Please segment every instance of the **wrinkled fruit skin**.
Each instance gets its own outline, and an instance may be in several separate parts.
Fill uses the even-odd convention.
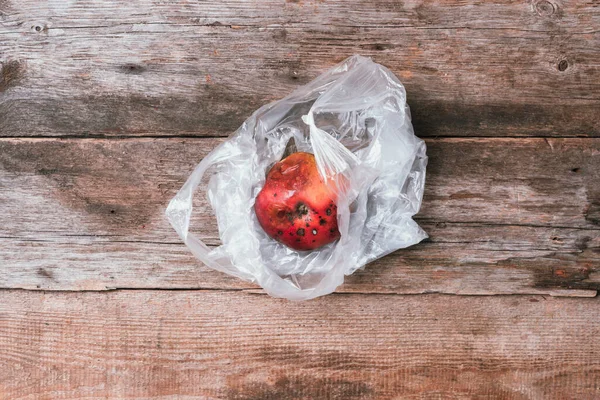
[[[267,175],[265,185],[255,200],[255,210],[259,223],[269,236],[295,250],[314,250],[336,240],[340,237],[337,221],[337,210],[335,194],[326,186],[318,172],[315,158],[311,153],[296,152],[274,165]]]

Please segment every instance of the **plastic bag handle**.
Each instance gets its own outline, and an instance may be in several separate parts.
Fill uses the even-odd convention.
[[[223,265],[219,262],[210,258],[208,254],[212,251],[205,243],[189,231],[190,220],[193,207],[193,194],[201,182],[204,175],[209,168],[214,164],[220,162],[229,157],[237,155],[237,152],[232,153],[231,145],[226,148],[227,143],[223,143],[200,161],[184,185],[170,202],[165,212],[167,219],[184,242],[190,249],[195,256],[207,265],[219,270],[224,270],[231,271],[232,264]]]

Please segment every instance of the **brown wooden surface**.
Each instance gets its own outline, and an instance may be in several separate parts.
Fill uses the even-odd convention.
[[[430,160],[423,208],[418,219],[431,236],[428,241],[380,260],[348,279],[342,290],[356,292],[404,293],[436,292],[470,294],[535,293],[590,296],[600,287],[600,185],[600,156],[600,139],[446,139],[427,139]],[[0,178],[0,199],[11,216],[0,228],[7,265],[0,279],[0,286],[7,288],[84,289],[127,288],[247,288],[252,286],[203,267],[189,254],[163,216],[165,206],[198,161],[223,139],[146,139],[114,140],[0,139],[0,162],[5,172]],[[216,223],[205,197],[199,194],[192,226],[207,243],[219,244]]]
[[[235,130],[250,113],[266,102],[276,100],[354,52],[373,57],[393,70],[407,87],[417,132],[422,136],[600,136],[600,78],[600,9],[596,1],[453,1],[409,0],[305,1],[263,0],[250,3],[234,1],[207,2],[142,0],[137,2],[88,0],[41,3],[36,0],[5,0],[1,2],[0,50],[4,79],[0,91],[6,92],[0,108],[0,131],[7,136],[181,135],[224,136]]]
[[[0,323],[4,328],[0,340],[0,397],[15,399],[44,399],[123,398],[267,400],[292,399],[523,399],[597,400],[600,383],[600,352],[596,342],[600,332],[600,303],[595,299],[571,299],[534,296],[464,297],[433,295],[409,296],[362,295],[336,295],[300,304],[258,295],[218,291],[123,291],[108,293],[52,293],[5,291],[0,292]]]
[[[599,299],[592,298],[600,287],[600,5],[597,1],[327,0],[194,1],[0,0],[0,399],[562,399],[600,399]],[[405,84],[417,134],[426,139],[430,159],[423,209],[416,218],[432,238],[418,245],[383,258],[349,277],[335,295],[300,304],[269,298],[254,286],[208,269],[191,256],[162,216],[165,206],[198,162],[262,104],[278,99],[346,57],[357,52],[389,67]],[[211,245],[218,245],[218,233],[207,203],[199,194],[193,222],[197,233]],[[429,293],[496,296],[449,296]]]

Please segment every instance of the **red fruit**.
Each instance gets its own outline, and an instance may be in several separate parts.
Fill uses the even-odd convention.
[[[336,197],[323,181],[318,171],[315,158],[311,153],[298,152],[292,154],[273,166],[267,175],[265,184],[255,201],[255,210],[259,223],[269,236],[295,250],[313,250],[337,240],[341,235],[338,231]]]

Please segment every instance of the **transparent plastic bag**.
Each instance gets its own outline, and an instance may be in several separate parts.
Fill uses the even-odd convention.
[[[305,300],[332,293],[348,275],[372,261],[396,250],[418,243],[428,235],[411,219],[420,209],[424,187],[427,160],[425,143],[414,135],[404,87],[391,71],[367,58],[355,54],[283,99],[261,107],[226,141],[204,158],[168,206],[166,213],[171,224],[195,256],[209,267],[260,285],[272,296],[298,300]],[[280,161],[291,138],[295,141],[297,151],[313,153],[321,176],[337,194],[337,216],[340,239],[313,251],[296,251],[267,236],[259,224],[254,211],[254,201],[264,184],[266,175],[272,165]],[[222,245],[210,249],[189,231],[193,194],[208,169],[210,173],[207,195],[217,219]]]

